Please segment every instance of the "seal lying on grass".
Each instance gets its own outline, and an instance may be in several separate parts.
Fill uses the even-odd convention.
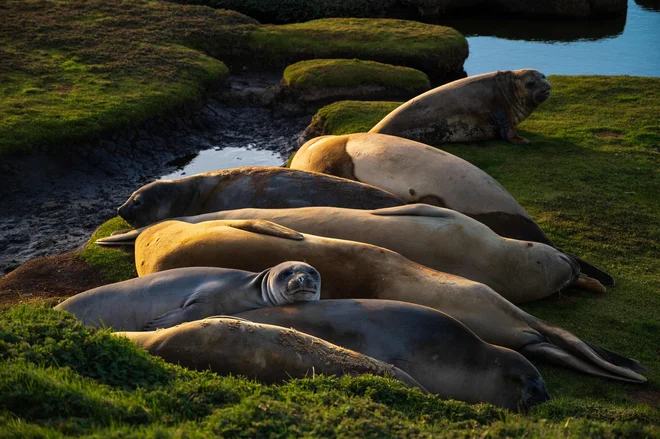
[[[262,307],[279,305],[308,300],[316,300],[320,298],[321,279],[319,273],[310,265],[300,262],[285,262],[257,273],[230,269],[206,267],[179,268],[103,286],[78,294],[57,305],[55,309],[70,312],[85,324],[98,327],[107,326],[115,330],[136,331],[164,328],[218,314],[232,314]]]
[[[418,142],[387,135],[362,133],[338,136],[325,136],[312,139],[300,148],[291,163],[291,168],[326,173],[374,185],[392,193],[409,203],[426,203],[455,210],[484,223],[500,236],[521,240],[538,242],[557,247],[505,188],[489,175],[477,167],[462,159],[446,152]],[[614,280],[610,275],[586,262],[577,258],[583,274],[596,279],[604,285],[614,285]],[[589,287],[583,278],[577,284],[581,287]],[[595,291],[604,291],[602,286]]]
[[[530,142],[517,134],[515,127],[523,121],[543,102],[549,98],[552,87],[544,74],[532,69],[508,70],[482,74],[451,82],[422,94],[399,106],[372,128],[369,132],[393,135],[435,145],[447,142],[465,142],[495,139],[501,139],[514,144],[526,144]]]
[[[314,266],[324,278],[321,299],[365,298],[397,300],[425,305],[446,313],[460,321],[486,342],[516,350],[526,356],[541,358],[594,375],[633,382],[645,382],[646,378],[636,372],[646,370],[635,361],[586,343],[567,331],[553,326],[526,313],[485,285],[456,276],[432,270],[409,260],[395,252],[368,244],[301,234],[295,231],[264,220],[211,221],[195,224],[173,221],[162,222],[143,231],[135,242],[135,257],[138,274],[143,275],[168,269],[189,266],[221,266],[255,271],[287,260],[302,259]]]
[[[200,371],[210,370],[221,375],[241,375],[267,383],[277,383],[293,378],[313,377],[315,373],[339,376],[369,374],[391,377],[405,383],[408,387],[418,388],[427,393],[425,389],[407,374],[394,366],[353,351],[337,346],[318,338],[291,329],[255,323],[229,317],[215,317],[186,323],[171,328],[145,332],[118,332],[114,335],[127,337],[154,355],[162,357],[165,361]]]
[[[324,300],[313,303],[254,310],[236,315],[251,321],[292,328],[394,365],[407,373],[433,394],[470,403],[486,402],[513,410],[529,408],[550,399],[543,380],[535,367],[520,354],[512,350],[485,343],[461,323],[446,314],[427,307],[397,301],[364,300]]]
[[[366,209],[372,209],[406,204],[394,195],[370,185],[318,173],[275,167],[244,167],[199,174],[177,180],[164,180],[152,182],[135,191],[125,203],[118,209],[118,214],[133,227],[142,227],[168,218],[249,207],[270,208],[286,208],[312,206],[333,206]]]
[[[519,303],[538,299],[548,296],[573,283],[579,274],[579,265],[571,258],[547,245],[503,238],[481,223],[455,211],[424,204],[416,204],[375,210],[365,210],[330,207],[312,207],[292,209],[241,209],[177,218],[175,220],[193,223],[214,220],[242,220],[257,219],[268,220],[304,233],[368,243],[395,251],[409,259],[433,269],[461,276],[487,285],[512,302]],[[136,231],[97,240],[100,245],[131,243],[140,232]]]

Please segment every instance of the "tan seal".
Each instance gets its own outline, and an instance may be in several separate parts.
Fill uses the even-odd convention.
[[[257,219],[268,220],[304,233],[368,243],[395,251],[411,260],[436,270],[458,275],[487,285],[512,302],[519,303],[546,297],[573,283],[579,274],[579,265],[570,257],[548,245],[502,238],[482,223],[455,211],[424,204],[409,205],[375,210],[365,210],[328,207],[312,207],[292,209],[238,209],[175,219],[191,223],[198,223],[211,220],[238,220]],[[128,243],[137,237],[139,230],[121,235],[117,235],[96,241],[100,245],[121,244]]]
[[[350,299],[346,300],[324,300],[311,304],[275,307],[242,313],[237,316],[251,321],[292,328],[394,365],[407,373],[433,394],[470,403],[486,402],[513,410],[527,409],[550,399],[541,376],[535,367],[520,354],[512,350],[485,343],[461,323],[446,314],[427,307],[404,302],[383,300]]]
[[[128,331],[145,331],[164,328],[218,314],[232,314],[266,306],[276,306],[304,300],[316,300],[320,298],[321,279],[319,273],[312,267],[302,262],[288,261],[257,273],[240,270],[209,267],[191,267],[169,270],[96,288],[76,295],[57,305],[55,309],[71,312],[86,325]]]
[[[413,262],[390,250],[367,244],[303,234],[265,220],[210,221],[194,224],[177,221],[166,221],[150,227],[142,232],[135,242],[135,257],[138,273],[142,275],[173,268],[192,266],[216,266],[257,271],[287,260],[304,260],[318,270],[323,280],[321,299],[366,298],[396,300],[424,305],[446,313],[462,322],[486,342],[517,350],[524,355],[537,356],[595,375],[635,382],[645,382],[646,378],[635,372],[644,370],[637,362],[583,342],[573,334],[535,318],[517,307],[487,286],[461,277],[436,271]]]
[[[145,332],[118,332],[114,335],[127,337],[154,355],[161,357],[166,361],[199,371],[209,370],[222,375],[241,375],[267,383],[278,383],[293,378],[313,377],[315,373],[339,376],[369,374],[391,377],[404,383],[408,386],[427,391],[407,374],[394,366],[292,329],[249,322],[241,319],[221,316],[182,324],[171,328]]]
[[[543,102],[550,96],[551,86],[544,74],[532,69],[500,71],[473,76],[452,82],[424,93],[399,106],[372,128],[369,132],[393,135],[435,145],[450,142],[465,142],[495,139],[501,139],[514,144],[527,144],[528,140],[518,135],[514,128],[524,120]]]
[[[291,168],[325,173],[366,183],[379,187],[396,195],[408,203],[426,203],[455,210],[469,216],[486,225],[501,236],[526,241],[538,242],[557,247],[505,188],[489,175],[477,167],[462,159],[446,152],[415,141],[387,135],[362,133],[338,136],[326,136],[313,139],[300,148],[291,163]],[[576,257],[584,275],[594,278],[608,286],[614,285],[614,280],[610,275]]]

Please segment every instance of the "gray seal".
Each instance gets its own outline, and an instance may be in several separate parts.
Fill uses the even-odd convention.
[[[170,328],[146,332],[117,332],[116,336],[129,338],[145,349],[169,362],[200,371],[210,370],[221,375],[241,375],[267,383],[278,383],[293,378],[313,377],[315,373],[339,376],[369,374],[391,377],[411,387],[428,392],[407,374],[399,369],[383,362],[332,344],[326,341],[292,329],[255,323],[231,317],[215,317],[186,323]]]
[[[486,343],[458,321],[446,314],[424,306],[389,300],[328,300],[247,311],[236,316],[255,322],[292,328],[394,365],[407,373],[433,394],[470,403],[486,402],[512,410],[527,409],[550,399],[543,380],[537,369],[524,357],[515,351]]]
[[[265,208],[291,208],[313,206],[332,206],[363,209],[372,209],[397,206],[406,203],[394,195],[371,185],[318,173],[275,167],[244,167],[199,174],[177,180],[162,180],[150,183],[135,191],[118,210],[118,214],[133,227],[143,227],[165,219],[219,211],[250,207]]]
[[[317,270],[305,263],[292,261],[282,263],[259,273],[230,269],[207,267],[195,267],[175,269],[100,287],[78,294],[57,305],[55,309],[70,312],[86,325],[98,327],[109,327],[114,330],[137,331],[164,328],[218,314],[232,314],[257,308],[287,304],[300,301],[320,299],[321,277]]]
[[[450,142],[465,142],[495,139],[501,139],[514,144],[526,144],[530,142],[517,134],[515,127],[523,121],[543,102],[549,98],[551,86],[544,74],[532,69],[492,72],[466,78],[449,83],[420,95],[399,106],[372,128],[369,132],[393,135],[435,145]]]

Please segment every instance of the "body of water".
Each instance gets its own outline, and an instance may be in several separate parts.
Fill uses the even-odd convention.
[[[523,19],[509,20],[497,18],[440,20],[440,24],[453,26],[468,38],[471,53],[465,64],[465,69],[469,76],[493,71],[526,68],[534,68],[546,74],[581,75],[613,75],[660,76],[660,2],[649,0],[630,0],[626,17],[588,21],[584,20],[563,21],[551,19],[539,20]]]

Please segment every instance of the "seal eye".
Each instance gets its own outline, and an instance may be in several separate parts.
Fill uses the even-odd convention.
[[[281,272],[279,276],[282,279],[287,277],[291,275],[291,270],[286,270],[282,272]]]
[[[140,199],[136,198],[136,200],[135,198],[133,202],[135,207],[140,206],[141,202]]]
[[[534,81],[530,81],[526,83],[526,87],[529,88],[531,88],[535,86],[536,82]]]

